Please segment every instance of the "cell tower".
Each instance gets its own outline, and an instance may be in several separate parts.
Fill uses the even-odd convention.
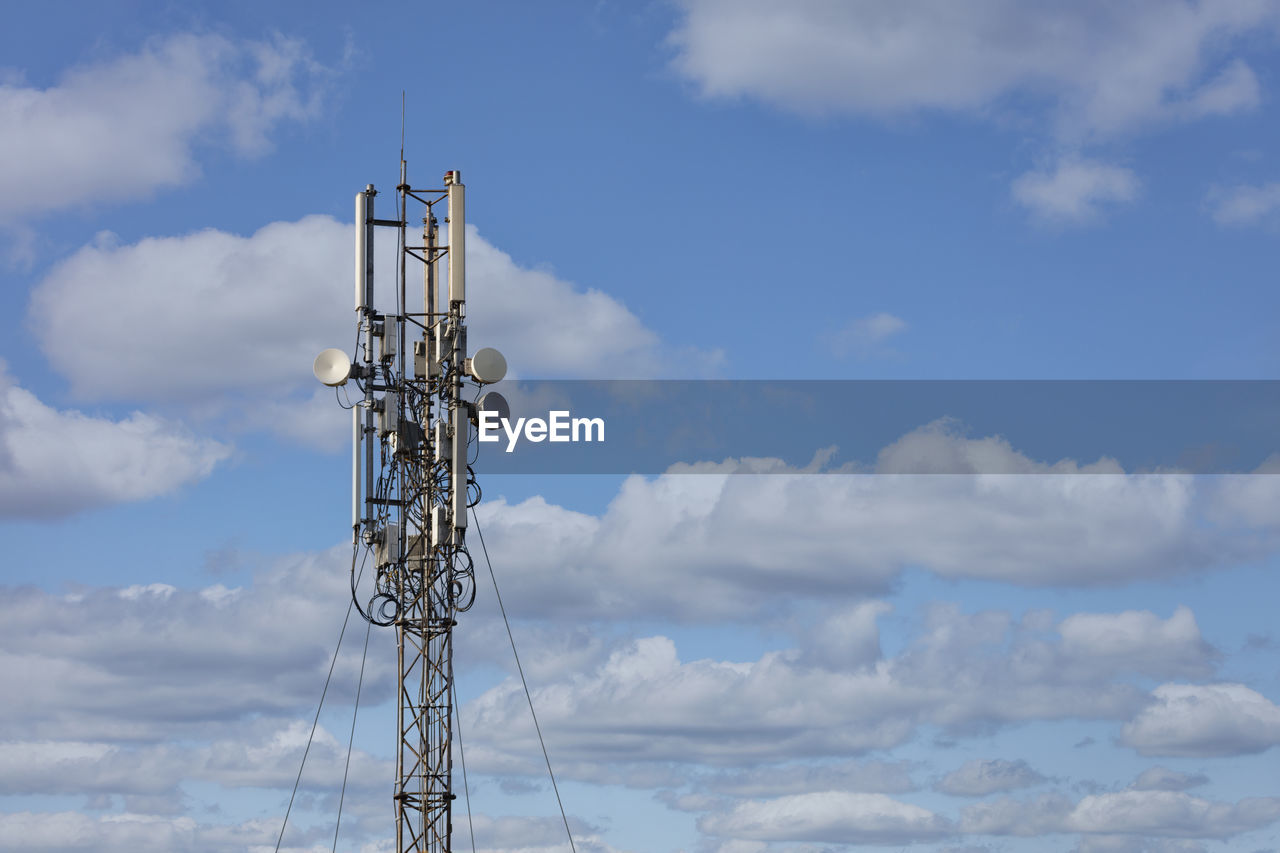
[[[352,404],[352,544],[375,554],[371,593],[352,563],[352,599],[365,620],[396,629],[398,662],[398,742],[394,796],[397,851],[451,851],[453,670],[452,631],[459,613],[468,610],[475,598],[474,566],[465,543],[468,510],[480,497],[468,457],[470,426],[480,409],[493,407],[505,415],[505,402],[493,391],[474,403],[466,400],[466,390],[502,380],[507,362],[497,350],[483,348],[468,358],[466,330],[464,186],[457,171],[444,173],[444,188],[424,190],[409,187],[402,157],[395,219],[375,218],[375,187],[369,185],[355,197],[355,306],[358,330],[355,358],[338,349],[326,349],[315,359],[314,373],[325,385],[340,386],[352,380],[364,394]],[[395,310],[378,311],[374,299],[374,235],[379,228],[396,230]],[[408,245],[408,207],[422,205],[422,245]],[[421,265],[423,275],[422,302],[410,308],[407,273]],[[444,204],[447,242],[441,243],[436,211]]]

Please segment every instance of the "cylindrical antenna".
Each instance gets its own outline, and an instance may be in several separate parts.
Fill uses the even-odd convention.
[[[374,206],[376,191],[373,184],[368,184],[363,194],[365,198],[365,216],[363,222],[364,264],[363,276],[364,286],[364,330],[366,393],[362,406],[364,415],[360,441],[363,446],[364,500],[363,517],[371,519],[376,516],[371,502],[374,497],[374,464],[375,460],[374,447],[376,440],[373,405],[374,353],[374,248],[375,215]],[[356,453],[362,448],[358,444]]]
[[[360,315],[360,323],[362,332],[368,321],[366,315],[371,307],[369,303],[371,253],[369,243],[370,230],[369,221],[371,217],[368,208],[372,201],[371,185],[364,190],[355,195],[354,225],[355,233],[355,309]],[[358,543],[362,516],[361,464],[363,429],[362,406],[358,403],[352,407],[353,440],[352,451],[352,521],[354,541]],[[366,336],[365,364],[369,361],[368,341]]]
[[[374,199],[376,192],[373,184],[367,184],[366,191],[367,197],[365,227],[366,259],[365,274],[366,286],[365,301],[369,310],[374,310],[374,249],[375,221]]]
[[[373,289],[374,197],[377,193],[371,183],[355,197],[355,228],[356,232],[355,253],[355,310],[360,311],[373,310]]]
[[[465,188],[460,179],[460,172],[455,170],[445,174],[445,180],[448,192],[449,248],[449,303],[460,303],[465,301],[465,205],[464,192]]]
[[[367,307],[366,300],[367,287],[366,274],[367,252],[366,236],[367,232],[366,224],[367,212],[366,203],[369,196],[363,191],[356,194],[355,199],[355,310],[361,312]]]

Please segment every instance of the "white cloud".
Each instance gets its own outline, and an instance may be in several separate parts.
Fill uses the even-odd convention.
[[[73,393],[84,399],[185,400],[194,403],[212,395],[272,391],[279,395],[300,387],[310,376],[312,358],[325,346],[351,344],[356,334],[350,303],[350,228],[324,216],[309,216],[297,222],[272,222],[248,238],[211,229],[179,237],[146,238],[132,245],[117,245],[113,235],[103,235],[54,267],[32,293],[28,320],[51,364],[70,380]]]
[[[973,759],[943,777],[935,786],[936,790],[956,796],[983,796],[993,793],[1035,786],[1046,781],[1045,777],[1034,770],[1023,760],[1014,761],[999,759],[991,760]]]
[[[1122,741],[1144,755],[1187,756],[1191,757],[1242,755],[1262,752],[1280,743],[1280,708],[1265,697],[1245,685],[1224,683],[1203,685],[1173,684],[1160,685],[1153,693],[1155,700],[1123,728]]]
[[[548,270],[522,267],[507,254],[473,233],[468,238],[468,292],[469,336],[477,346],[491,345],[503,350],[514,375],[624,379],[663,376],[705,375],[714,371],[723,357],[717,352],[703,352],[688,348],[669,348],[616,298],[594,287],[583,288],[563,280]]]
[[[1269,525],[1275,517],[1275,510],[1280,504],[1280,479],[1272,475],[1280,474],[1280,454],[1272,454],[1251,472],[1246,474],[1225,474],[1204,479],[1213,491],[1212,511],[1208,519],[1213,522],[1261,527]]]
[[[1061,793],[1046,793],[1029,800],[1022,800],[1005,797],[980,802],[964,808],[959,824],[961,831],[967,834],[1032,836],[1060,832],[1064,817],[1072,811],[1073,803]]]
[[[989,475],[990,484],[1001,483],[1001,475],[1014,474],[1118,475],[1124,473],[1117,463],[1104,457],[1093,463],[1079,464],[1069,458],[1053,463],[1038,462],[1015,450],[1007,440],[997,435],[980,438],[967,438],[954,420],[943,418],[910,431],[880,450],[873,471],[883,475],[911,474],[916,475],[938,474]]]
[[[1193,118],[1216,115],[1227,115],[1256,108],[1261,101],[1260,87],[1256,76],[1250,67],[1240,60],[1235,60],[1227,66],[1215,77],[1194,93],[1184,106],[1186,117]]]
[[[1167,621],[1148,611],[1127,611],[1116,614],[1076,614],[1066,618],[1058,628],[1069,653],[1082,655],[1094,660],[1111,659],[1119,666],[1160,675],[1205,676],[1211,671],[1211,662],[1216,654],[1203,639],[1193,613],[1187,606],[1179,606]]]
[[[92,507],[156,497],[208,476],[216,465],[230,455],[229,446],[195,437],[178,425],[137,411],[122,421],[49,407],[9,379],[0,363],[0,515],[45,517],[63,515]]]
[[[210,853],[261,853],[274,850],[281,823],[278,818],[257,818],[238,823],[201,823],[188,816],[170,816],[131,812],[100,814],[64,811],[60,812],[17,812],[0,814],[0,850],[47,853],[170,853],[174,851],[198,850]],[[296,832],[291,823],[284,845],[278,848],[280,853],[319,853],[330,849],[333,833],[329,826],[315,826]],[[356,848],[361,853],[388,853],[390,846],[375,840]],[[348,813],[343,814],[343,842],[347,844],[354,833],[347,833]]]
[[[280,719],[314,709],[348,600],[349,545],[329,552],[284,559],[240,594],[228,596],[221,587],[199,590],[149,584],[121,589],[99,588],[60,596],[33,588],[9,589],[0,602],[0,678],[28,685],[23,702],[0,706],[0,726],[13,740],[30,741],[63,738],[73,732],[75,741],[151,743],[196,736],[212,740],[247,718]],[[334,673],[329,702],[351,702],[360,666],[359,618],[354,616]],[[389,632],[374,632],[363,684],[367,696],[387,696],[394,676]]]
[[[115,814],[97,817],[75,812],[41,813],[17,812],[0,814],[0,850],[29,851],[102,851],[106,853],[194,849],[197,838],[197,823],[189,817],[170,818],[136,814]]]
[[[325,70],[310,59],[302,41],[280,37],[270,42],[233,42],[219,35],[179,34],[147,42],[138,53],[69,69],[56,86],[42,89],[12,83],[0,85],[0,149],[7,153],[0,165],[0,221],[42,213],[72,205],[146,197],[155,189],[187,183],[198,174],[197,148],[211,140],[224,141],[239,154],[254,155],[269,147],[269,135],[281,121],[309,119],[318,113]]]
[[[106,743],[49,740],[37,741],[0,742],[0,790],[7,794],[108,792],[155,793],[171,791],[178,781],[165,766],[169,749],[165,747],[129,751],[123,761],[119,747]]]
[[[863,355],[873,354],[885,341],[906,329],[908,324],[900,318],[886,312],[880,312],[868,316],[856,318],[827,338],[827,345],[835,355],[840,357],[855,353]]]
[[[1125,719],[1143,707],[1146,695],[1121,677],[1146,666],[1167,669],[1151,655],[1122,660],[1057,641],[1042,613],[1031,614],[1020,622],[997,610],[969,615],[941,605],[928,613],[925,628],[899,655],[868,662],[855,655],[842,664],[807,648],[768,652],[753,661],[680,660],[674,642],[660,635],[624,644],[590,670],[564,673],[533,691],[544,735],[562,761],[585,764],[620,761],[689,762],[735,766],[846,756],[899,746],[928,724],[958,733],[983,730],[1034,719]],[[467,753],[474,766],[506,772],[534,772],[536,742],[518,682],[510,678],[464,708],[465,730],[484,733]],[[943,791],[977,794],[1033,784],[1042,777],[1018,761],[968,765],[946,781]],[[775,782],[784,790],[806,790],[816,778],[837,786],[840,774],[827,774]],[[713,790],[770,790],[764,780],[734,783],[731,776]]]
[[[1085,159],[1065,158],[1056,163],[1050,171],[1033,171],[1025,173],[1012,183],[1013,198],[1044,221],[1068,224],[1080,224],[1095,220],[1107,206],[1134,201],[1138,194],[1140,185],[1132,170]]]
[[[514,505],[500,498],[486,502],[478,511],[496,567],[523,565],[526,570],[507,581],[526,615],[593,613],[601,619],[642,609],[659,617],[702,620],[756,614],[771,595],[814,597],[881,592],[909,565],[946,577],[990,579],[1030,586],[1119,584],[1142,578],[1167,577],[1265,553],[1271,539],[1243,535],[1238,527],[1203,523],[1205,500],[1195,478],[1171,475],[1078,474],[1042,477],[1029,472],[1044,470],[996,439],[968,440],[930,432],[914,435],[884,451],[879,465],[890,470],[945,470],[1028,471],[1024,474],[952,475],[800,475],[780,464],[768,475],[712,473],[734,467],[702,466],[703,474],[628,478],[601,517],[579,513],[533,498]],[[1181,645],[1186,661],[1177,672],[1197,672],[1198,650]],[[551,590],[539,579],[555,575],[566,580]],[[1082,470],[1069,463],[1059,470]]]
[[[850,669],[873,664],[881,657],[880,639],[877,618],[892,609],[888,604],[878,601],[862,601],[851,605],[839,607],[805,630],[804,659],[809,662],[832,669]]]
[[[1160,766],[1156,766],[1143,771],[1130,786],[1133,790],[1151,790],[1182,791],[1205,784],[1209,781],[1207,776],[1199,773],[1192,774],[1176,771]]]
[[[141,401],[181,405],[194,417],[230,417],[242,427],[265,428],[314,444],[337,446],[349,436],[349,416],[334,402],[333,392],[319,387],[310,371],[318,351],[333,345],[353,352],[356,320],[351,305],[352,227],[325,216],[309,216],[295,222],[274,222],[245,237],[211,229],[176,237],[156,237],[121,246],[107,233],[53,267],[32,293],[27,321],[54,367],[70,380],[73,393],[81,398]],[[626,378],[684,369],[657,336],[619,302],[599,290],[577,288],[547,272],[523,268],[473,230],[468,241],[469,306],[474,317],[469,337],[474,347],[493,345],[505,352],[513,374]],[[391,251],[379,255],[390,270]]]
[[[1228,226],[1240,226],[1256,224],[1265,220],[1280,211],[1280,182],[1272,182],[1256,186],[1240,185],[1229,188],[1215,190],[1209,194],[1208,201],[1212,209],[1210,214],[1218,224]]]
[[[1243,60],[1223,56],[1236,38],[1264,27],[1276,17],[1275,7],[1261,0],[1200,2],[1076,3],[1047,7],[1006,0],[941,5],[923,0],[887,0],[850,4],[832,0],[804,0],[783,4],[760,0],[681,0],[683,15],[668,39],[676,51],[673,66],[711,97],[750,96],[790,112],[892,115],[930,109],[984,113],[1027,103],[1048,109],[1059,134],[1075,137],[1121,132],[1155,122],[1237,112],[1258,104],[1257,80]]]
[[[1208,801],[1179,792],[1159,791],[1121,791],[1084,797],[1064,819],[1064,828],[1070,831],[1103,834],[1127,833],[1152,835],[1158,837],[1225,838],[1268,825],[1280,818],[1280,798],[1249,798],[1233,804]]]
[[[809,841],[842,844],[900,844],[938,839],[953,832],[949,822],[926,809],[879,794],[833,792],[819,792],[787,796],[771,800],[743,802],[725,814],[709,814],[698,821],[699,829],[710,834],[750,840],[775,841]]]
[[[564,825],[560,818],[534,818],[509,816],[494,818],[480,813],[470,819],[474,833],[476,850],[488,853],[569,853],[570,849]],[[603,841],[600,828],[569,817],[569,823],[574,837],[574,847],[587,853],[612,853],[617,850]],[[454,823],[454,843],[461,848],[458,840],[466,829],[455,812]]]
[[[238,823],[200,823],[192,818],[127,812],[94,816],[78,812],[15,812],[0,815],[0,851],[14,851],[118,853],[170,853],[181,850],[197,850],[212,853],[263,853],[275,850],[280,827],[280,817],[254,819]],[[463,817],[455,811],[453,833],[455,845],[468,836],[468,819],[474,828],[477,853],[569,853],[570,849],[560,818],[494,817],[479,813]],[[389,853],[392,849],[390,811],[385,806],[369,816],[353,814],[349,799],[342,819],[341,847],[367,853]],[[317,824],[296,827],[291,819],[280,853],[321,853],[332,848],[333,833],[331,813]],[[600,829],[570,816],[576,849],[582,853],[624,853],[601,838]]]
[[[1082,844],[1081,849],[1098,850],[1115,849],[1109,836],[1123,835],[1162,838],[1226,838],[1266,826],[1280,819],[1280,798],[1246,798],[1234,804],[1204,800],[1180,792],[1127,790],[1084,797],[1076,804],[1057,794],[1047,794],[1029,801],[1006,798],[976,804],[965,809],[960,824],[962,831],[971,834],[1034,836],[1052,833],[1073,832],[1101,837],[1102,841]]]
[[[912,766],[907,762],[847,761],[818,764],[771,765],[764,767],[751,767],[705,775],[697,779],[697,785],[713,792],[740,797],[773,797],[788,794],[838,790],[850,792],[875,793],[904,793],[918,789],[911,777]]]
[[[1082,837],[1073,853],[1206,853],[1207,849],[1203,843],[1187,839],[1173,839],[1128,835],[1099,835]]]
[[[839,757],[903,743],[928,725],[959,734],[1045,718],[1127,719],[1142,707],[1143,692],[1122,682],[1127,672],[1168,669],[1145,649],[1175,634],[1171,656],[1180,661],[1187,620],[1138,618],[1140,639],[1126,639],[1124,656],[1069,639],[1080,626],[1109,624],[1097,614],[1075,614],[1059,621],[1037,612],[1018,621],[999,611],[970,614],[939,606],[922,614],[923,629],[901,652],[885,657],[874,625],[884,606],[867,602],[836,607],[797,635],[801,646],[746,661],[680,660],[671,641],[658,636],[622,643],[593,636],[581,660],[540,670],[534,697],[559,777],[608,784],[684,789],[671,802],[706,812],[707,830],[745,839],[931,839],[950,833],[944,818],[883,796],[886,791],[912,791],[909,766],[901,762],[841,761]],[[12,740],[0,744],[0,792],[124,797],[129,813],[151,813],[126,833],[93,817],[75,825],[82,835],[45,839],[19,815],[5,818],[19,849],[243,849],[270,834],[264,826],[210,826],[155,814],[180,809],[186,782],[287,792],[310,724],[297,718],[312,709],[345,602],[345,547],[322,555],[286,559],[242,589],[147,583],[61,595],[33,589],[8,589],[0,599],[0,679],[29,685],[22,702],[0,708],[0,726]],[[544,772],[518,683],[510,679],[462,708],[470,772],[524,777]],[[351,828],[367,835],[382,825],[388,764],[356,750],[348,795],[365,804]],[[316,808],[328,808],[342,774],[345,740],[320,727],[305,779]],[[365,674],[365,704],[374,708],[392,692],[391,632],[376,632]],[[513,843],[508,824],[493,824],[486,850],[559,850],[550,824],[527,827],[525,843]],[[347,651],[339,660],[328,702],[349,707],[359,663],[359,639],[349,628]],[[1266,807],[1247,803],[1206,812],[1219,833],[1265,816]],[[537,632],[526,660],[546,659],[563,648]],[[496,627],[479,607],[467,615],[467,634]],[[1075,806],[1068,802],[1044,831],[1062,832]],[[763,797],[765,807],[748,811],[723,797]],[[588,826],[583,849],[611,850]],[[994,776],[1029,781],[1016,761]],[[291,831],[289,842],[304,847],[326,839]],[[1130,625],[1133,613],[1111,614],[1114,624]],[[1016,830],[987,818],[992,833]]]
[[[153,795],[176,806],[181,804],[179,785],[185,781],[214,782],[226,788],[291,788],[308,739],[310,723],[300,719],[289,722],[257,719],[225,731],[230,736],[200,744],[169,742],[137,744],[62,740],[0,741],[0,792],[8,794],[92,794]],[[339,741],[321,725],[307,754],[307,789],[336,791],[348,769],[348,790],[382,794],[384,783],[395,773],[392,761],[376,760],[358,748],[353,750],[349,767],[346,763],[346,740]]]

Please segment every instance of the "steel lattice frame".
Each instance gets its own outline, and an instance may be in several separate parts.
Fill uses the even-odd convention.
[[[465,226],[461,184],[455,172],[447,173],[444,190],[414,190],[407,185],[402,160],[397,220],[374,219],[372,185],[357,198],[357,301],[364,344],[364,397],[355,414],[355,539],[376,548],[374,593],[360,610],[371,622],[396,628],[398,667],[398,742],[395,785],[396,851],[440,853],[451,850],[453,669],[452,632],[458,613],[469,608],[475,593],[473,565],[465,545],[469,469],[467,465],[468,405],[463,398],[466,358],[463,240]],[[398,228],[397,311],[381,314],[372,308],[373,227]],[[408,312],[406,280],[410,261],[423,267],[423,312]],[[425,205],[422,246],[407,246],[407,208],[410,198]],[[439,245],[435,205],[447,201],[451,246]],[[448,298],[441,294],[439,267],[446,258],[450,264]],[[375,360],[374,340],[382,337]],[[365,477],[361,485],[362,450]]]

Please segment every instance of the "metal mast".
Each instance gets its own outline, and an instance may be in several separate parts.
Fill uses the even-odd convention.
[[[453,670],[452,633],[458,614],[469,609],[475,598],[474,566],[465,543],[468,510],[480,497],[468,461],[470,429],[477,407],[465,399],[466,388],[501,380],[506,362],[496,350],[483,349],[468,358],[465,321],[465,189],[457,171],[445,172],[443,188],[423,190],[410,187],[402,158],[395,219],[376,219],[373,184],[355,196],[356,301],[360,343],[354,361],[338,350],[327,350],[316,359],[315,373],[325,384],[337,386],[353,377],[364,393],[353,411],[353,544],[375,553],[372,587],[357,576],[353,560],[352,595],[364,618],[378,625],[396,628],[398,669],[396,781],[395,785],[396,851],[451,851]],[[377,311],[374,300],[374,234],[379,227],[396,230],[395,310]],[[422,245],[407,244],[409,204],[422,209]],[[411,310],[407,280],[420,264],[423,276],[421,310]],[[437,206],[444,205],[447,240],[441,243]]]

